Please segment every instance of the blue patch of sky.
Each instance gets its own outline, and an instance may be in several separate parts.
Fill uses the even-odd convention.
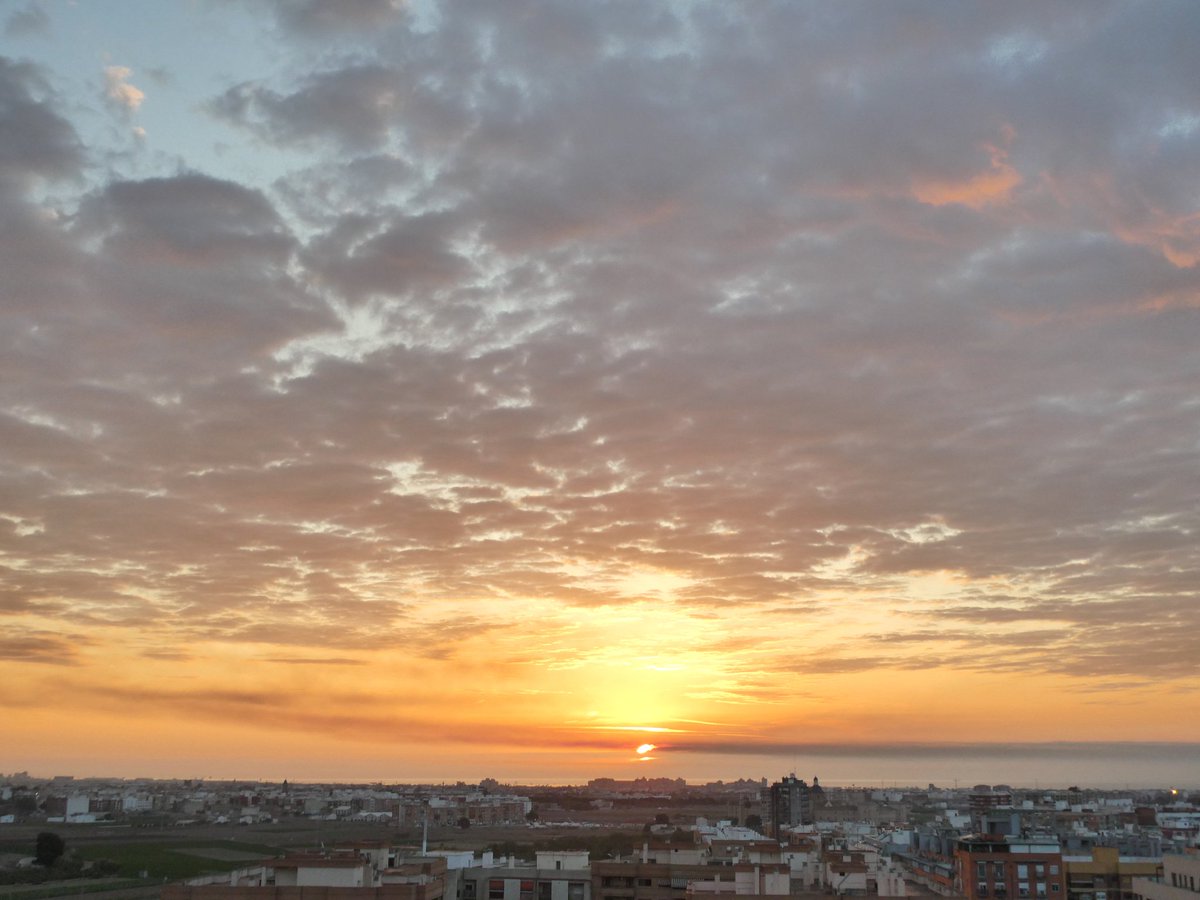
[[[266,80],[288,62],[287,45],[275,39],[275,26],[262,6],[257,14],[247,5],[232,3],[163,2],[159,0],[120,0],[116,2],[42,2],[50,20],[49,32],[9,36],[3,53],[10,57],[38,62],[48,73],[51,86],[60,93],[59,107],[78,132],[87,149],[95,178],[142,178],[191,170],[264,188],[289,169],[303,163],[304,157],[264,146],[252,136],[215,118],[204,110],[205,104],[236,83]],[[132,70],[126,81],[144,92],[145,99],[137,110],[123,110],[105,100],[105,68],[118,65]],[[136,128],[144,129],[145,137],[136,137]]]

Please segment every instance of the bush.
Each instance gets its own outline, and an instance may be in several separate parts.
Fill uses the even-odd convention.
[[[93,862],[85,873],[87,877],[97,878],[110,877],[119,874],[120,870],[119,864],[110,859],[101,859]]]
[[[35,860],[37,864],[47,868],[53,865],[63,854],[65,850],[65,841],[58,835],[52,832],[43,832],[38,834],[36,841]]]

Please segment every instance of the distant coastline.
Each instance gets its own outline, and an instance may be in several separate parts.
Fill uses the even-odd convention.
[[[743,779],[773,779],[788,771],[809,779],[815,775],[828,787],[966,788],[976,784],[1005,784],[1022,789],[1064,789],[1071,786],[1098,790],[1193,789],[1200,787],[1200,744],[1165,741],[923,744],[783,744],[725,747],[675,745],[651,766],[627,771],[575,771],[562,760],[540,772],[524,763],[519,769],[498,755],[496,769],[488,772],[387,771],[384,767],[340,772],[281,760],[278,774],[256,766],[256,773],[215,772],[192,776],[169,772],[170,762],[163,762],[154,772],[46,772],[44,765],[27,765],[43,779],[54,777],[173,780],[300,782],[332,784],[437,784],[474,783],[485,777],[516,785],[568,786],[585,784],[594,777],[683,778],[690,786]],[[12,762],[0,769],[0,779],[5,769],[22,767]]]

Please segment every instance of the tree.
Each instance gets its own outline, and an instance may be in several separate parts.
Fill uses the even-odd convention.
[[[538,813],[536,808],[531,808],[529,812],[526,815],[526,820],[531,823],[538,821],[539,817]]]
[[[65,850],[65,840],[54,832],[43,832],[38,834],[36,841],[35,859],[38,865],[49,867],[62,856]]]
[[[655,824],[664,825],[670,825],[670,816],[666,813],[657,813],[655,817]]]
[[[751,814],[746,817],[745,823],[745,827],[760,833],[762,832],[763,824],[761,816],[755,814]]]
[[[470,828],[471,822],[469,818],[464,816],[457,820],[457,826],[459,829],[466,830]]]

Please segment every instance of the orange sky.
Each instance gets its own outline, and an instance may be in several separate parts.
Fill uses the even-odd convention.
[[[978,642],[966,648],[979,659],[939,665],[945,642],[864,635],[854,621],[872,606],[807,615],[712,611],[698,617],[665,600],[645,600],[577,613],[542,602],[495,605],[491,616],[440,644],[437,627],[454,628],[454,618],[398,638],[393,647],[281,647],[269,642],[190,641],[185,650],[155,656],[151,643],[170,639],[170,626],[98,629],[76,647],[69,667],[6,661],[0,698],[8,707],[4,766],[97,774],[404,780],[509,777],[548,781],[658,774],[713,778],[766,775],[811,744],[875,745],[1077,740],[1196,741],[1197,725],[1177,714],[1195,690],[1190,680],[1142,682],[1022,671]],[[657,745],[653,761],[639,762],[633,748],[646,740]]]

